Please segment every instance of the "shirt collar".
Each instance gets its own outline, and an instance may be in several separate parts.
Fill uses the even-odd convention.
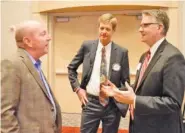
[[[98,47],[98,51],[101,52],[102,48],[104,47],[102,43],[101,43],[99,39]],[[112,41],[108,43],[109,44],[105,46],[106,51],[109,51],[107,50],[112,48],[111,47]]]
[[[37,61],[25,50],[24,49],[25,52],[31,60],[35,67],[37,68],[41,67],[41,60],[37,60]]]
[[[164,40],[165,38],[164,37],[159,40],[150,48],[151,56],[152,57],[155,53],[160,45]]]

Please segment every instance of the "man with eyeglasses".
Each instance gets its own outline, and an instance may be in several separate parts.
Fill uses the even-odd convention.
[[[159,10],[148,10],[142,12],[142,19],[139,31],[141,34],[141,40],[149,46],[149,50],[142,55],[140,59],[139,68],[137,72],[136,79],[135,83],[133,88],[126,83],[127,91],[121,91],[116,88],[113,83],[110,82],[108,83],[110,87],[106,86],[106,89],[102,86],[101,91],[107,95],[114,97],[118,101],[124,103],[130,104],[130,114],[131,118],[130,122],[129,131],[131,133],[184,133],[182,121],[182,117],[181,108],[183,100],[185,84],[185,61],[182,53],[165,39],[167,32],[169,28],[169,19],[165,11]]]

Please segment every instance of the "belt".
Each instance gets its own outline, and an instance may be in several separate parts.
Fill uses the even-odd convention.
[[[97,96],[87,93],[87,97],[92,99],[99,100],[99,96]]]
[[[99,96],[97,96],[87,93],[87,98],[93,99],[94,100],[98,100],[99,102]],[[113,98],[109,97],[109,103],[114,103]]]

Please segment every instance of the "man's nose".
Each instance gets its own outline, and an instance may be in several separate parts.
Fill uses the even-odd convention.
[[[140,32],[144,31],[142,30],[144,29],[140,26],[138,30]]]
[[[103,30],[102,31],[103,34],[107,33],[107,30],[105,29]]]
[[[50,41],[51,39],[51,35],[48,35],[48,36],[47,40]]]

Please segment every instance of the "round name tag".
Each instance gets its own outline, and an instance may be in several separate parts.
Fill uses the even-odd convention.
[[[112,68],[114,71],[118,71],[122,68],[121,67],[118,63],[114,63],[116,64],[113,64]]]

